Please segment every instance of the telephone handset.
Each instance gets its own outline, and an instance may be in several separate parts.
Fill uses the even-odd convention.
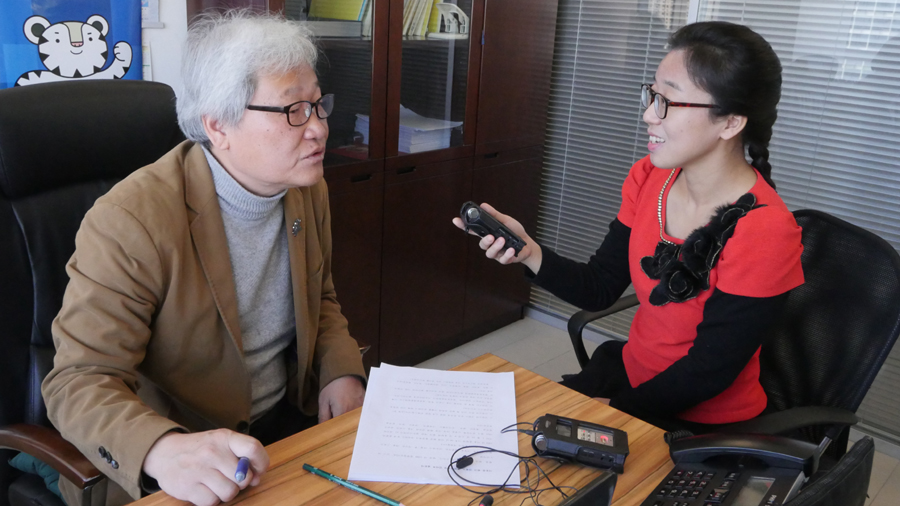
[[[728,455],[753,457],[762,461],[768,466],[802,470],[808,476],[818,464],[815,445],[801,441],[777,436],[729,434],[708,434],[674,440],[670,446],[670,455],[675,463],[701,463],[709,458]]]
[[[817,467],[819,454],[816,445],[779,436],[726,434],[708,434],[677,439],[670,444],[670,452],[675,468],[665,477],[641,506],[780,506],[794,496],[801,486]]]

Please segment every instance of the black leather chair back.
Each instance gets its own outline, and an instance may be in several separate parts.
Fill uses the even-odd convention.
[[[761,383],[769,398],[768,411],[781,411],[792,407],[807,406],[839,407],[856,412],[900,333],[900,256],[891,245],[871,232],[822,212],[811,210],[800,210],[793,213],[802,229],[803,256],[802,261],[806,283],[790,292],[783,316],[761,351]],[[846,438],[834,442],[834,457],[840,457],[846,448]],[[814,429],[805,435],[811,441],[821,441],[825,429]]]
[[[856,442],[834,467],[819,476],[814,476],[814,480],[802,490],[785,506],[865,506],[875,452],[874,443],[871,437],[867,436]]]
[[[164,84],[139,81],[93,80],[24,86],[0,90],[0,386],[0,425],[24,422],[49,426],[40,390],[41,382],[52,366],[54,350],[50,325],[59,311],[68,279],[64,267],[74,250],[74,238],[83,217],[94,201],[131,172],[158,159],[183,139],[176,120],[174,92]],[[0,502],[5,502],[11,473],[5,461],[9,456],[0,452]]]

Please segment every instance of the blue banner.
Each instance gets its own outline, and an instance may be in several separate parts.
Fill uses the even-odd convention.
[[[141,0],[0,0],[0,88],[77,79],[142,79],[141,28]]]

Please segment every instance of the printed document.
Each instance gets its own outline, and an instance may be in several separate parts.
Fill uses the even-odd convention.
[[[500,433],[502,428],[516,424],[515,386],[513,372],[496,373],[429,370],[383,364],[379,369],[372,367],[348,475],[349,480],[454,485],[447,472],[453,452],[464,446],[483,446],[518,454],[517,432]],[[474,464],[457,471],[463,478],[488,485],[520,485],[520,475],[516,458],[496,453],[483,453],[474,456]],[[468,449],[457,453],[456,458],[473,453],[478,449]]]

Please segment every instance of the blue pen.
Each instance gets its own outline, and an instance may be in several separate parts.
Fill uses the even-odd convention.
[[[241,457],[238,462],[236,471],[234,477],[236,482],[240,483],[246,478],[249,467],[249,458],[245,457]]]

